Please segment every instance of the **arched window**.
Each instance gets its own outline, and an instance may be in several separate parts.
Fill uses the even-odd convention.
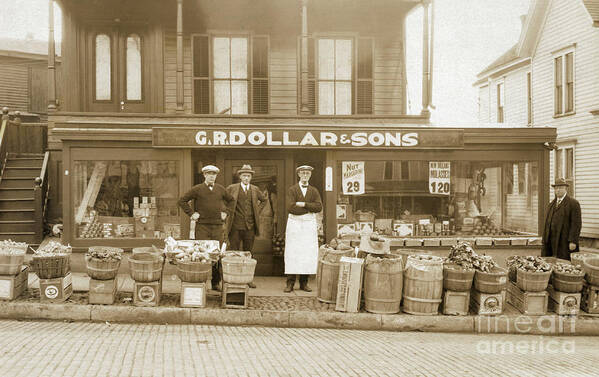
[[[95,100],[101,101],[106,100],[111,100],[111,40],[109,36],[105,34],[98,34],[95,39]]]
[[[142,65],[141,44],[142,42],[140,36],[136,34],[130,34],[126,40],[126,99],[129,101],[142,101]]]

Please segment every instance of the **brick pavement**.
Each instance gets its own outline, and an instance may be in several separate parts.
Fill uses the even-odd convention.
[[[416,333],[320,329],[295,329],[177,325],[154,325],[90,323],[0,321],[0,341],[0,376],[396,376],[482,376],[505,375],[533,376],[596,375],[599,358],[596,350],[599,345],[599,337],[549,337],[522,335],[493,335]]]

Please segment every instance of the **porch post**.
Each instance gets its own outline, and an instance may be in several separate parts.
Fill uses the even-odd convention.
[[[49,0],[49,29],[48,52],[48,101],[47,108],[48,112],[52,112],[56,110],[56,82],[55,59],[55,48],[54,25],[54,0]]]
[[[300,70],[301,92],[301,98],[300,115],[310,115],[311,113],[308,104],[308,31],[307,10],[308,0],[301,0],[301,13],[302,19],[301,42]]]
[[[177,49],[176,62],[177,66],[176,71],[176,112],[184,112],[184,83],[183,60],[183,0],[177,0]]]
[[[430,113],[429,109],[430,103],[429,89],[430,87],[429,83],[430,79],[430,71],[429,50],[430,46],[429,35],[429,12],[430,0],[424,0],[423,3],[424,12],[423,17],[423,60],[422,64],[423,68],[422,87],[422,108],[421,115],[429,115]]]

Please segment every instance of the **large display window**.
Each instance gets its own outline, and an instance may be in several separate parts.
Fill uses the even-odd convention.
[[[407,237],[478,236],[495,237],[517,235],[537,236],[538,231],[539,183],[539,167],[537,161],[458,161],[447,159],[429,160],[392,160],[338,161],[336,169],[336,184],[339,189],[336,206],[338,233],[355,231],[374,230],[382,234]]]

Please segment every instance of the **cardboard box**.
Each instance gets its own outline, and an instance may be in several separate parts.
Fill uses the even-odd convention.
[[[247,308],[248,302],[249,288],[247,284],[241,284],[223,283],[222,294],[222,307],[227,308],[234,308],[243,309]]]
[[[13,300],[20,296],[28,287],[28,277],[29,267],[25,265],[21,267],[21,272],[18,274],[13,276],[11,275],[0,275],[0,299],[7,300]]]
[[[182,282],[181,286],[180,307],[187,307],[202,308],[206,306],[206,282],[198,283],[194,283]]]
[[[364,259],[359,258],[345,257],[345,256],[340,259],[339,266],[339,276],[337,293],[336,306],[334,310],[346,312],[358,312],[360,308],[363,276],[363,267]]]
[[[64,302],[71,296],[72,292],[72,276],[70,272],[64,277],[57,278],[51,279],[39,279],[40,293],[40,302],[55,303]]]
[[[133,298],[133,302],[135,306],[158,306],[160,302],[161,290],[161,281],[155,281],[153,282],[134,282]]]
[[[99,304],[110,305],[114,303],[116,298],[118,284],[117,279],[103,280],[90,279],[89,288],[89,304]]]

